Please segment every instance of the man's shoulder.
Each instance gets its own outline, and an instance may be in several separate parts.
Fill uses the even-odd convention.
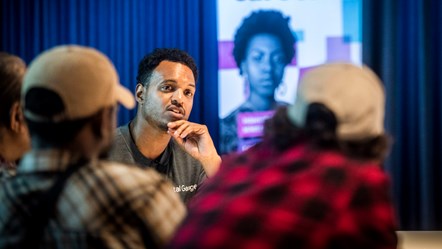
[[[221,126],[226,126],[232,125],[236,126],[236,119],[239,113],[248,112],[254,112],[255,110],[248,102],[244,103],[232,111],[225,117],[221,119]]]
[[[116,144],[117,145],[122,145],[126,143],[125,141],[129,138],[130,138],[130,135],[129,131],[128,126],[127,124],[118,127],[115,132],[114,141],[114,148]]]
[[[126,135],[124,134],[128,132],[129,132],[129,124],[126,124],[122,125],[116,128],[116,133],[115,133],[117,137],[122,136]]]
[[[128,163],[133,163],[135,162],[132,155],[130,145],[130,136],[129,131],[127,123],[126,125],[121,126],[116,129],[114,140],[109,152],[109,159],[116,161]]]

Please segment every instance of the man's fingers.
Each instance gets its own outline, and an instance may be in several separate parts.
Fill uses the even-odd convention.
[[[190,135],[191,136],[196,135],[196,136],[204,134],[204,125],[202,125],[195,123],[179,120],[181,121],[169,122],[168,125],[169,129],[169,133],[174,136],[178,136],[182,138],[184,138]]]
[[[166,125],[170,128],[176,128],[182,125],[188,121],[183,120],[179,120],[177,121],[170,122]]]
[[[175,132],[174,131],[174,135],[176,135],[182,138],[186,137],[188,134],[188,132],[186,132],[189,128],[190,124],[189,123],[185,123],[183,124],[177,128]]]

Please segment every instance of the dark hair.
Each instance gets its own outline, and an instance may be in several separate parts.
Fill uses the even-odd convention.
[[[71,120],[59,122],[54,122],[48,121],[46,122],[34,121],[26,117],[26,111],[29,111],[40,116],[49,118],[56,116],[65,111],[65,106],[59,95],[53,91],[45,88],[35,87],[28,90],[25,96],[25,117],[29,130],[31,136],[34,141],[38,141],[39,146],[52,147],[60,147],[69,144],[83,127],[88,123],[96,119],[97,113],[88,117],[75,120]]]
[[[290,17],[284,17],[281,12],[273,10],[262,10],[251,13],[251,15],[244,19],[240,27],[238,28],[234,37],[234,46],[233,53],[237,66],[240,67],[241,62],[244,60],[247,47],[251,38],[258,34],[266,33],[274,35],[279,38],[285,55],[285,64],[289,64],[294,56],[295,50],[294,46],[296,39],[289,26]]]
[[[20,101],[20,93],[22,85],[22,81],[26,70],[26,66],[22,59],[18,57],[4,52],[0,52],[0,125],[3,125],[9,128],[10,119],[10,115],[12,106],[15,102]]]
[[[75,137],[84,126],[93,119],[89,117],[85,118],[71,121],[65,121],[57,123],[45,122],[35,122],[26,118],[26,120],[32,140],[35,141],[39,141],[40,147],[43,143],[47,147],[61,147],[66,145],[72,142]]]
[[[276,110],[274,117],[265,122],[264,134],[266,140],[270,141],[276,148],[281,151],[287,149],[292,146],[301,141],[307,141],[311,144],[312,148],[321,149],[334,149],[342,152],[349,157],[366,160],[384,160],[387,155],[391,141],[390,137],[386,135],[382,135],[362,140],[345,140],[339,139],[336,135],[337,120],[333,112],[328,109],[325,105],[318,103],[313,103],[308,106],[305,128],[298,127],[291,122],[287,115],[287,107],[281,107]]]
[[[174,48],[158,48],[149,54],[143,57],[139,64],[138,70],[138,74],[136,79],[138,83],[145,85],[149,82],[151,76],[154,70],[162,61],[166,61],[177,62],[182,64],[188,67],[192,70],[195,81],[197,81],[198,73],[196,64],[193,58],[189,54],[182,50]]]

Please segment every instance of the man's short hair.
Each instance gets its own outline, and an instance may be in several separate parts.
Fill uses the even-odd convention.
[[[284,17],[281,12],[273,10],[260,10],[252,13],[251,15],[244,19],[240,27],[238,28],[234,37],[234,46],[233,53],[237,66],[240,67],[241,62],[244,60],[247,47],[251,38],[258,34],[262,34],[264,33],[271,34],[279,38],[285,55],[285,64],[289,64],[295,55],[295,50],[294,45],[296,40],[294,35],[289,26],[290,17]]]
[[[143,57],[139,64],[138,70],[138,74],[136,79],[138,83],[145,85],[149,83],[151,77],[154,70],[162,61],[166,61],[177,62],[189,67],[192,71],[196,83],[198,77],[198,73],[196,64],[193,58],[189,54],[182,50],[174,48],[158,48],[149,54]]]
[[[10,113],[12,106],[15,102],[20,101],[20,90],[22,86],[22,81],[26,70],[26,66],[22,59],[18,57],[4,52],[0,52],[0,118],[0,125],[5,125],[3,126],[9,127],[10,119]]]

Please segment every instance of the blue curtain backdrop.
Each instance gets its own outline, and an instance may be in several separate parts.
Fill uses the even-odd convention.
[[[218,124],[217,111],[218,99],[217,76],[216,1],[195,0],[36,0],[2,0],[1,5],[1,45],[0,49],[20,56],[28,63],[38,54],[42,51],[60,44],[79,44],[94,47],[106,54],[114,63],[120,76],[121,83],[134,91],[138,64],[143,56],[158,47],[175,47],[187,51],[196,61],[200,72],[194,104],[190,119],[195,122],[200,122],[207,125],[213,138],[218,140]],[[121,108],[118,117],[119,124],[123,124],[129,121],[135,114],[135,110],[129,111]]]
[[[393,192],[398,209],[401,228],[405,230],[428,229],[442,229],[442,175],[441,136],[441,68],[442,3],[437,0],[390,0],[386,1],[364,0],[363,13],[363,61],[373,68],[384,80],[387,93],[386,127],[394,139],[394,145],[386,166],[393,179]],[[216,19],[216,0],[210,0],[46,0],[3,0],[0,5],[1,21],[0,49],[20,56],[28,63],[41,51],[60,44],[74,43],[95,47],[108,55],[115,64],[123,84],[134,91],[138,61],[155,47],[177,47],[188,51],[197,61],[201,75],[197,85],[197,93],[191,119],[207,125],[217,145],[218,139],[218,109]],[[133,117],[134,111],[120,109],[119,124],[125,123]]]
[[[378,1],[366,0],[363,7],[364,11],[364,31],[363,60],[378,73],[384,81],[387,93],[386,116],[386,126],[394,139],[394,143],[390,157],[386,164],[387,170],[391,173],[393,180],[393,189],[400,220],[401,228],[407,230],[421,229],[432,230],[442,230],[442,153],[441,124],[442,90],[441,85],[442,55],[441,51],[442,39],[442,2],[437,0],[400,0]]]

